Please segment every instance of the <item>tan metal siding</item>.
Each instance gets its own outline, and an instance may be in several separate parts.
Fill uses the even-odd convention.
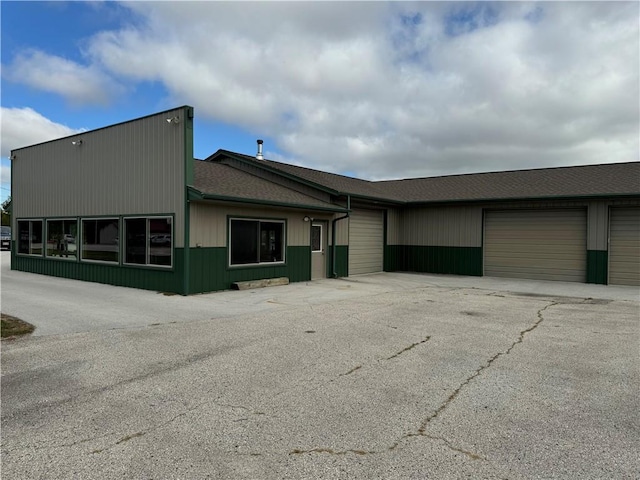
[[[176,124],[168,124],[165,119],[183,115],[183,108],[60,140],[17,150],[12,164],[13,178],[14,218],[28,217],[79,216],[165,213],[175,213],[175,246],[183,247],[184,215],[184,175],[185,139],[183,122]],[[74,146],[72,140],[82,139],[82,145]]]
[[[588,205],[588,226],[587,249],[590,250],[607,250],[608,228],[608,214],[609,206],[608,202],[602,201],[597,202],[590,202]]]
[[[626,208],[611,208],[609,263],[609,284],[626,285],[640,285],[640,207]]]
[[[349,275],[379,272],[383,270],[383,212],[379,210],[354,209],[351,214],[349,221]]]
[[[393,209],[389,208],[391,209],[387,209],[387,245],[397,245],[401,244],[401,214],[399,209]]]
[[[285,219],[287,223],[287,246],[310,246],[310,222],[304,222],[303,217],[310,214],[303,211],[287,210],[274,208],[240,207],[224,204],[191,202],[190,241],[191,247],[225,247],[227,243],[227,222],[228,216],[248,217],[259,219]],[[330,220],[332,216],[324,214],[320,215],[314,214],[313,218],[320,220]]]
[[[407,209],[402,214],[402,225],[400,243],[405,245],[428,246],[480,247],[482,243],[482,208],[478,206],[430,207]]]
[[[549,280],[573,281],[582,282],[586,281],[586,211],[582,209],[557,209],[553,210],[521,210],[485,211],[484,275],[493,276]]]
[[[349,245],[349,219],[343,219],[335,222],[336,234],[336,245]],[[344,212],[339,214],[335,214],[333,218],[339,218],[345,216]],[[331,231],[330,233],[329,241],[331,242]]]

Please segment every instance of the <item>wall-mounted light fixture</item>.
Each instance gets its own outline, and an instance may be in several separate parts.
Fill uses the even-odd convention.
[[[81,146],[83,144],[83,140],[81,139],[77,140],[72,141],[72,144],[75,146]]]
[[[177,116],[173,116],[175,117],[168,118],[166,119],[167,123],[170,123],[177,124],[180,122],[180,118]]]
[[[13,154],[10,156],[10,160],[14,160],[18,157],[14,154]]]
[[[312,220],[309,216],[304,216],[303,220],[304,222],[308,222]]]

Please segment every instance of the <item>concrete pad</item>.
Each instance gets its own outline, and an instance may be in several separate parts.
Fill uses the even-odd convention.
[[[587,298],[640,301],[640,293],[637,287],[610,286],[557,282],[446,275],[428,275],[405,273],[384,273],[356,276],[343,279],[327,279],[297,283],[266,289],[256,289],[244,291],[223,291],[186,297],[156,292],[53,277],[10,270],[10,252],[1,252],[1,310],[36,325],[35,336],[50,335],[174,323],[227,317],[358,298],[392,292],[405,292],[424,288],[449,289],[468,288],[499,292],[515,292],[530,295],[551,295]]]

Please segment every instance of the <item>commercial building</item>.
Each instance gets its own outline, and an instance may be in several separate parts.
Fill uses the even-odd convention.
[[[262,159],[261,144],[256,158],[220,149],[204,161],[193,159],[193,107],[184,106],[130,121],[12,151],[12,269],[42,274],[161,291],[188,294],[227,289],[233,282],[282,277],[293,282],[385,271],[401,271],[496,276],[640,286],[640,162],[526,170],[372,182]]]

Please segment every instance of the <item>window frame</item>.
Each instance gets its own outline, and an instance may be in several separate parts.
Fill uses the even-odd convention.
[[[313,244],[313,237],[311,237],[311,249],[312,253],[324,252],[323,237],[323,224],[317,224],[317,223],[311,225],[311,232],[316,227],[320,228],[319,245],[319,249],[315,250],[314,251]]]
[[[258,218],[254,217],[228,216],[227,223],[227,253],[228,267],[233,269],[251,267],[277,266],[286,265],[287,236],[287,223],[286,219],[280,218],[270,218],[262,217]],[[257,245],[257,262],[253,263],[248,263],[236,264],[232,263],[232,246],[231,242],[232,234],[232,221],[242,221],[257,222],[258,226],[256,239]],[[261,231],[260,226],[261,223],[278,223],[282,225],[282,260],[274,262],[260,262],[260,245],[261,241],[260,236]]]
[[[91,263],[107,265],[122,265],[122,246],[121,248],[122,218],[119,216],[91,216],[89,217],[79,217],[79,222],[80,230],[79,228],[80,244],[80,252],[78,256],[78,261],[85,263]],[[118,233],[117,240],[118,250],[117,248],[118,257],[117,261],[100,260],[83,258],[84,248],[84,221],[99,221],[101,220],[113,220],[117,221],[118,227]]]
[[[121,232],[122,246],[121,260],[123,266],[131,267],[148,268],[173,269],[174,251],[174,225],[175,223],[173,215],[128,215],[122,217],[122,228]],[[151,255],[150,236],[150,220],[159,219],[170,220],[171,230],[171,241],[169,249],[170,253],[170,265],[164,265],[149,263]],[[134,220],[141,219],[145,220],[145,263],[130,263],[126,261],[127,257],[127,220]]]
[[[17,230],[16,243],[16,255],[24,256],[37,257],[44,257],[46,249],[45,234],[45,219],[42,217],[36,217],[34,218],[17,218],[16,221]],[[32,230],[33,232],[32,225],[35,222],[41,222],[41,228],[42,250],[40,254],[31,253],[32,248],[31,244]],[[28,245],[28,253],[20,252],[20,233],[21,235],[20,224],[22,222],[29,222]]]
[[[82,240],[80,229],[80,222],[78,217],[51,217],[43,219],[45,223],[44,228],[44,241],[45,239],[44,257],[48,259],[68,261],[80,261],[80,254],[78,248],[78,239]],[[58,256],[48,255],[47,250],[48,250],[49,230],[49,222],[63,221],[75,222],[76,226],[76,254],[75,258],[71,258]]]

